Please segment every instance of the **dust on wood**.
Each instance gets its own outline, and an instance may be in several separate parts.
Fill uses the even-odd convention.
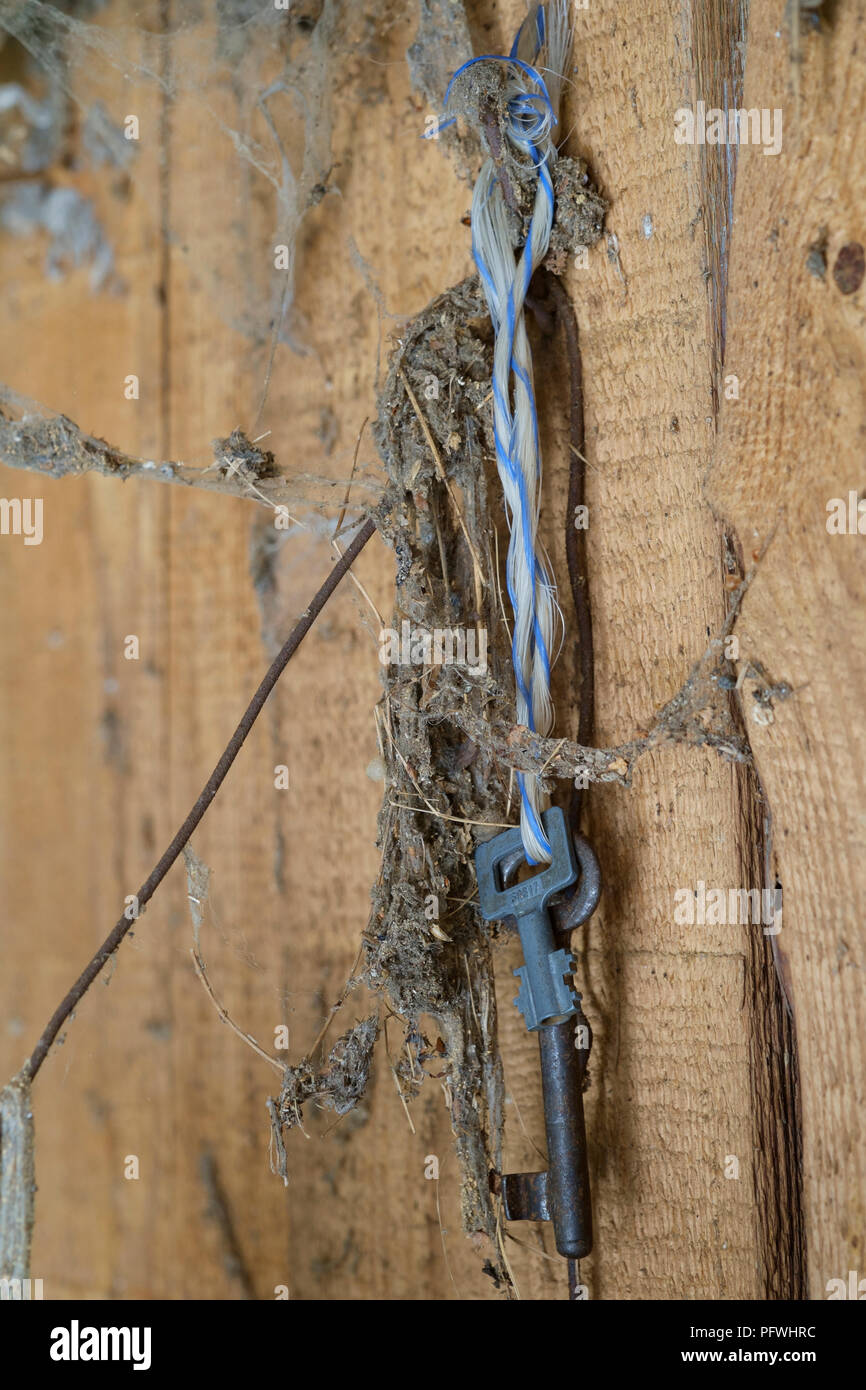
[[[0,1090],[0,1278],[30,1279],[30,1252],[33,1232],[35,1183],[33,1119],[29,1076],[26,1066]]]

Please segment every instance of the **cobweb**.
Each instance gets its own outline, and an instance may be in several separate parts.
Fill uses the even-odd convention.
[[[0,224],[22,235],[38,227],[52,238],[46,272],[58,276],[66,265],[90,265],[92,288],[112,287],[113,258],[89,206],[74,190],[43,188],[32,177],[57,165],[72,126],[81,134],[75,156],[115,177],[119,168],[134,179],[137,147],[122,134],[132,91],[150,89],[165,161],[172,140],[174,113],[188,102],[197,105],[196,119],[211,125],[224,136],[225,164],[206,172],[214,192],[214,215],[222,215],[231,225],[233,265],[225,263],[225,239],[206,244],[192,234],[186,219],[201,212],[177,197],[164,211],[163,236],[185,256],[195,256],[195,271],[228,326],[244,335],[262,356],[262,379],[267,382],[274,351],[279,342],[305,353],[304,328],[294,312],[295,248],[304,214],[326,194],[331,163],[332,64],[344,41],[350,7],[344,0],[293,0],[289,9],[255,0],[217,0],[216,4],[154,0],[137,8],[139,26],[119,26],[99,0],[56,5],[30,0],[0,0],[0,36],[4,72],[14,71],[17,80],[0,83],[0,149],[7,167],[0,207]],[[271,255],[251,256],[244,226],[265,208],[273,247],[285,248],[279,268]],[[251,401],[251,414],[264,403]]]

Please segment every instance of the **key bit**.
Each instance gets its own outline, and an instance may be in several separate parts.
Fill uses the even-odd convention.
[[[552,1221],[557,1252],[568,1259],[582,1259],[591,1252],[593,1241],[592,1210],[582,1090],[589,1049],[584,1038],[576,1031],[576,1021],[568,1021],[539,1030],[545,1123],[549,1160],[548,1171],[495,1175],[490,1186],[502,1196],[504,1217],[508,1220]],[[579,1010],[577,1021],[584,1019]]]
[[[519,828],[507,831],[479,846],[475,857],[481,913],[487,921],[515,918],[523,949],[524,965],[515,971],[522,983],[515,1002],[530,1031],[567,1020],[578,1012],[576,995],[564,978],[574,970],[574,962],[569,952],[557,946],[548,906],[552,896],[575,883],[581,870],[564,813],[560,808],[552,807],[542,817],[552,855],[552,861],[527,880],[511,883],[510,878],[525,857]]]

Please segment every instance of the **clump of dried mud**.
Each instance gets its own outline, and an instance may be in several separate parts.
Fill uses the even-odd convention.
[[[581,158],[559,157],[554,165],[553,174],[556,214],[545,264],[550,271],[559,275],[564,271],[570,257],[580,250],[594,246],[602,236],[607,203],[600,195],[592,182],[588,167]]]

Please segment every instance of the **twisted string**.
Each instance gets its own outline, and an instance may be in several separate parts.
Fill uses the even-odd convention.
[[[554,0],[549,6],[535,5],[520,28],[509,56],[483,55],[462,66],[452,77],[445,99],[446,106],[455,81],[473,64],[491,62],[505,63],[506,138],[537,180],[533,208],[523,248],[514,251],[504,193],[493,158],[484,163],[472,194],[472,251],[482,282],[495,335],[493,379],[494,429],[497,467],[503,490],[510,535],[506,567],[507,588],[514,618],[512,649],[518,723],[545,736],[552,730],[554,713],[550,692],[551,653],[560,614],[550,563],[538,537],[542,473],[531,352],[524,319],[524,303],[533,273],[548,250],[555,203],[550,169],[557,155],[551,132],[556,124],[562,74],[572,44],[566,0]],[[537,775],[518,773],[521,835],[529,863],[551,862],[551,849],[540,818],[544,799]]]

